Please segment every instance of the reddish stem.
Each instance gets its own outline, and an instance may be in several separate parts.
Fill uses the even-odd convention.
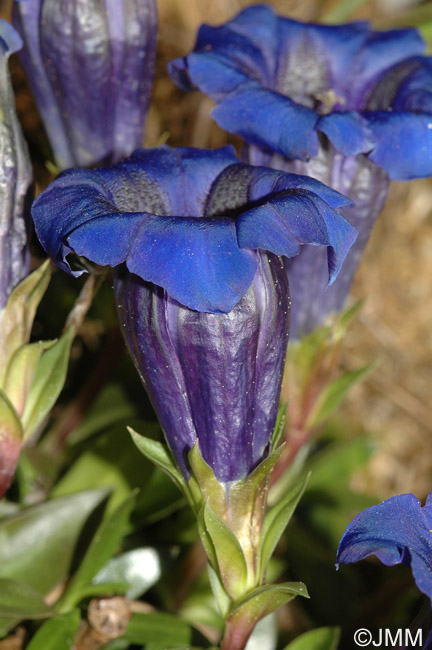
[[[17,465],[21,449],[21,442],[15,439],[5,435],[4,437],[0,437],[0,499],[1,499],[9,487],[13,479]]]
[[[254,621],[241,619],[235,619],[227,622],[223,639],[219,650],[244,650],[255,626],[258,621]]]

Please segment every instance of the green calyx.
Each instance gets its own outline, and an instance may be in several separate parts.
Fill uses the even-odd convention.
[[[130,429],[133,440],[142,453],[170,476],[186,496],[197,518],[199,534],[208,558],[210,582],[222,616],[237,627],[241,621],[254,618],[255,622],[281,605],[297,595],[307,596],[306,587],[301,583],[270,586],[265,584],[267,566],[279,540],[285,529],[306,486],[307,480],[298,484],[267,512],[267,495],[272,471],[282,451],[282,447],[278,447],[243,480],[224,483],[218,481],[212,469],[203,458],[197,441],[189,453],[191,476],[187,481],[179,471],[168,448],[159,442],[145,438]]]

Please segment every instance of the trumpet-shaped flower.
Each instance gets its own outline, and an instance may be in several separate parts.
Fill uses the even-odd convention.
[[[74,166],[92,166],[98,163],[112,164],[142,145],[144,122],[149,100],[154,63],[157,23],[155,0],[28,0],[14,3],[13,22],[25,42],[21,57],[29,78],[57,163],[61,169]]]
[[[338,563],[352,563],[363,559],[369,555],[376,555],[380,561],[389,566],[403,563],[410,566],[418,589],[432,600],[432,572],[431,568],[432,552],[432,493],[430,493],[423,508],[417,498],[412,494],[404,494],[393,497],[380,504],[369,508],[357,515],[349,525],[341,540],[337,554]]]
[[[38,235],[47,252],[62,269],[73,273],[69,256],[72,251],[98,264],[118,267],[115,280],[117,303],[126,341],[157,412],[168,441],[182,470],[187,473],[187,453],[198,438],[203,456],[223,482],[245,477],[264,455],[276,418],[287,336],[289,295],[284,259],[296,255],[304,242],[323,247],[327,251],[330,282],[335,278],[356,234],[335,208],[347,203],[344,197],[311,178],[241,164],[230,146],[215,151],[161,148],[139,151],[114,167],[95,170],[72,170],[61,174],[35,202],[32,212]]]
[[[337,282],[326,290],[322,280],[324,259],[320,253],[305,247],[300,256],[288,265],[293,303],[291,333],[296,336],[312,330],[330,312],[341,308],[349,289],[362,252],[374,222],[384,204],[388,189],[388,179],[404,180],[432,175],[432,59],[424,56],[425,45],[415,29],[402,29],[380,32],[371,30],[367,23],[361,22],[338,26],[304,24],[276,16],[270,7],[258,5],[246,9],[231,21],[219,27],[201,26],[193,53],[170,64],[171,75],[183,89],[198,87],[218,104],[211,114],[221,127],[243,137],[248,144],[244,154],[250,163],[311,175],[350,197],[356,205],[342,212],[360,233]]]

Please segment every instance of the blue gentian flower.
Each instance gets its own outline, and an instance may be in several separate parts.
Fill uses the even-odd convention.
[[[29,78],[58,166],[62,169],[75,166],[92,166],[98,163],[112,164],[142,145],[144,122],[149,100],[155,55],[157,20],[155,0],[104,0],[96,3],[85,0],[26,0],[14,3],[13,21],[24,42],[21,58]]]
[[[402,29],[380,32],[371,30],[366,22],[335,26],[307,24],[276,16],[270,7],[258,5],[246,9],[232,20],[219,27],[201,26],[193,53],[170,64],[170,73],[183,89],[199,88],[218,104],[211,114],[221,127],[243,137],[247,143],[245,158],[250,163],[311,175],[350,197],[356,206],[342,212],[360,233],[338,280],[324,292],[322,256],[315,250],[305,249],[289,266],[292,301],[291,335],[296,336],[309,332],[322,322],[327,314],[342,307],[373,224],[384,204],[390,179],[401,180],[432,175],[432,59],[424,56],[425,45],[415,29]]]
[[[410,566],[418,589],[432,600],[432,493],[430,493],[423,508],[419,500],[411,493],[395,496],[378,505],[369,508],[359,514],[349,525],[341,540],[337,554],[337,563],[349,563],[356,562],[372,554],[387,566],[391,566],[402,563]]]
[[[29,204],[32,182],[32,172],[27,148],[15,110],[15,101],[9,75],[8,64],[9,55],[20,49],[22,44],[19,36],[8,22],[0,19],[0,309],[4,307],[11,291],[29,272],[30,257],[28,248]]]
[[[96,263],[116,267],[115,280],[117,303],[126,341],[161,422],[168,441],[183,472],[188,473],[186,454],[198,438],[201,452],[222,482],[244,477],[265,454],[276,417],[287,338],[289,294],[284,260],[297,254],[303,242],[326,248],[330,281],[335,278],[356,234],[336,210],[348,200],[314,179],[241,164],[230,146],[215,151],[163,148],[140,150],[116,166],[95,170],[71,170],[60,175],[35,201],[32,212],[38,235],[47,252],[61,268],[76,275],[83,271],[71,268],[71,251]]]

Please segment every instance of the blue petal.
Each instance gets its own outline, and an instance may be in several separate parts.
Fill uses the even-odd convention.
[[[118,266],[126,260],[144,219],[147,215],[143,213],[127,213],[103,212],[76,227],[68,236],[67,240],[69,246],[77,255],[85,257],[93,262],[102,266]]]
[[[238,35],[233,35],[226,29],[228,39],[240,41],[237,45],[238,51],[231,59],[228,54],[220,53],[210,45],[205,46],[209,49],[204,52],[193,52],[183,59],[176,59],[168,64],[168,71],[181,88],[187,90],[191,87],[195,86],[207,94],[215,101],[219,101],[227,94],[234,90],[240,85],[256,77],[254,70],[254,58],[261,58],[259,51],[247,52],[252,48],[249,42]]]
[[[244,212],[237,220],[238,241],[241,248],[264,249],[289,258],[299,254],[301,244],[319,245],[328,247],[329,284],[331,284],[336,278],[344,260],[356,238],[356,230],[337,212],[317,196],[307,190],[297,190],[292,193],[287,192],[261,205]]]
[[[141,149],[134,152],[132,156],[116,167],[105,170],[100,170],[109,185],[118,186],[120,195],[124,191],[122,185],[117,183],[118,169],[124,170],[131,177],[131,184],[139,191],[140,187],[145,192],[151,185],[157,193],[165,196],[165,214],[171,215],[202,216],[203,208],[212,185],[217,176],[227,167],[239,161],[232,146],[227,146],[214,150],[187,148],[179,148],[161,147],[147,150]],[[147,203],[144,195],[140,210],[150,212],[156,211]],[[116,199],[115,188],[113,194]]]
[[[282,192],[286,190],[299,189],[309,190],[320,197],[324,201],[333,208],[352,206],[352,201],[340,193],[317,180],[311,177],[298,174],[284,172],[263,167],[250,168],[251,179],[250,182],[249,199],[252,201],[257,201],[272,193]]]
[[[66,256],[71,252],[71,248],[67,242],[68,235],[77,228],[93,218],[100,216],[118,216],[118,209],[113,205],[109,191],[98,178],[96,172],[81,170],[72,170],[63,174],[42,193],[35,200],[32,207],[32,215],[38,237],[46,251],[56,264],[66,272],[73,273]],[[80,275],[83,271],[74,271],[73,275]]]
[[[290,158],[298,158],[302,160],[307,160],[318,153],[318,139],[314,129],[318,118],[316,113],[312,110],[299,105],[280,94],[264,88],[255,82],[251,82],[240,87],[229,95],[212,111],[212,115],[220,126],[230,132],[242,136],[247,142],[270,149]]]
[[[425,44],[417,30],[412,28],[381,31],[370,31],[367,39],[358,55],[352,62],[350,75],[346,79],[349,105],[360,109],[365,99],[365,91],[375,84],[388,69],[405,59],[422,54],[425,50]],[[354,78],[356,83],[351,83]]]
[[[298,101],[309,101],[319,93],[333,90],[340,99],[337,103],[346,106],[347,94],[352,83],[351,66],[363,46],[369,32],[368,23],[364,22],[333,26],[317,24],[307,24],[284,18],[279,18],[279,41],[278,50],[279,68],[277,89]]]
[[[215,313],[228,313],[244,295],[252,282],[257,268],[256,262],[251,254],[238,248],[234,221],[226,219],[199,219],[184,217],[159,217],[150,215],[143,219],[141,228],[126,262],[129,270],[144,279],[165,288],[169,294],[179,302],[194,310]]]
[[[419,114],[404,112],[379,111],[372,113],[364,113],[376,141],[375,149],[368,155],[370,159],[385,170],[393,180],[407,180],[432,175],[432,114]]]
[[[241,84],[253,79],[258,79],[264,83],[272,81],[275,63],[264,56],[261,50],[261,41],[255,42],[250,33],[249,29],[243,30],[243,14],[257,14],[255,7],[242,13],[236,18],[224,25],[217,27],[206,25],[200,27],[194,50],[188,57],[176,59],[168,64],[168,69],[172,77],[181,88],[188,89],[194,85],[214,99],[218,101]],[[270,15],[276,28],[276,18],[271,10],[264,8],[265,18],[259,24],[267,28],[266,18]]]
[[[375,142],[366,120],[362,119],[361,115],[354,111],[347,111],[345,112],[334,112],[321,117],[318,122],[317,129],[325,134],[336,148],[345,155],[355,155],[362,153],[369,152],[373,147]]]
[[[376,506],[367,509],[358,515],[349,525],[340,543],[337,555],[337,562],[348,563],[356,562],[371,554],[376,555],[385,565],[390,566],[404,562],[410,564],[416,584],[420,590],[432,599],[432,492],[428,498],[423,509],[417,498],[412,494],[406,494],[393,497]]]
[[[408,59],[405,63],[400,65],[393,72],[397,77],[403,66],[408,72],[402,82],[400,83],[395,96],[392,102],[392,109],[399,111],[411,111],[432,114],[432,59],[425,57],[418,57],[414,59]]]
[[[4,53],[12,54],[17,52],[21,49],[23,44],[21,38],[16,30],[12,26],[9,22],[3,19],[0,19],[0,47]]]

